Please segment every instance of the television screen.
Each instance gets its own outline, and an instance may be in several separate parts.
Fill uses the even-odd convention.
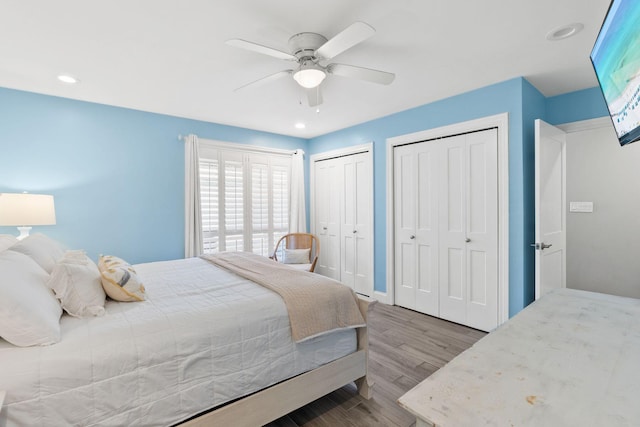
[[[616,132],[621,145],[633,142],[640,139],[640,0],[613,0],[610,6],[590,56],[596,74],[601,88]]]

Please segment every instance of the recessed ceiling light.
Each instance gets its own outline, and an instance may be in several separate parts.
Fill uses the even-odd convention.
[[[69,84],[75,84],[79,82],[79,79],[76,78],[70,75],[62,74],[57,76],[58,80],[59,80],[62,82]]]
[[[546,39],[550,41],[556,41],[565,39],[575,35],[583,29],[584,25],[580,23],[572,23],[574,24],[565,25],[557,28],[550,31],[546,34]]]
[[[306,125],[304,123],[300,122],[295,124],[295,128],[300,129],[305,129],[306,127]]]

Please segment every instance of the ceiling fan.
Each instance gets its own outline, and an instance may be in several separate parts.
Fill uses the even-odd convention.
[[[339,54],[373,36],[375,32],[374,28],[363,22],[355,22],[329,40],[320,34],[305,32],[293,35],[288,42],[290,53],[241,39],[226,40],[226,44],[232,46],[268,55],[276,58],[297,62],[297,67],[290,69],[284,70],[241,86],[236,91],[265,84],[286,76],[291,76],[301,86],[306,89],[309,106],[313,107],[322,104],[322,98],[319,86],[328,74],[358,79],[380,84],[389,85],[396,76],[392,73],[350,65],[334,63],[324,64]]]

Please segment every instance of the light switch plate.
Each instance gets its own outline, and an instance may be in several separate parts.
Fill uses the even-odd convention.
[[[593,211],[593,202],[570,202],[570,212],[581,213],[592,213]]]

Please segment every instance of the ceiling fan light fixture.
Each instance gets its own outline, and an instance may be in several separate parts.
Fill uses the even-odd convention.
[[[316,64],[304,62],[300,67],[294,74],[293,77],[299,85],[305,88],[310,89],[319,86],[326,76],[326,72],[318,66]]]

